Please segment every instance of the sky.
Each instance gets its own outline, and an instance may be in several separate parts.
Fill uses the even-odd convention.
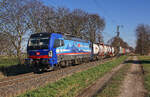
[[[107,43],[107,41],[116,35],[116,29],[117,25],[122,25],[122,27],[120,29],[120,37],[131,46],[134,47],[136,46],[136,40],[135,33],[136,27],[140,24],[150,24],[150,0],[41,0],[47,5],[51,5],[55,7],[65,7],[70,9],[71,11],[78,8],[83,10],[89,13],[94,14],[94,13],[98,14],[103,18],[105,19],[106,25],[106,26],[103,32],[104,42]]]

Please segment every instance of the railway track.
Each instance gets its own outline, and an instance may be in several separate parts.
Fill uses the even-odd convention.
[[[23,77],[27,76],[27,77],[34,74],[32,71],[31,73],[21,74],[20,75],[7,77],[0,79],[0,84],[4,82],[9,82],[10,81],[19,79]]]
[[[83,71],[96,66],[100,64],[101,63],[111,60],[111,58],[107,58],[109,59],[105,59],[102,61],[97,61],[88,63],[84,63],[80,65],[72,66],[66,68],[62,68],[62,69],[50,72],[47,72],[40,74],[29,73],[16,76],[12,77],[4,78],[5,79],[0,79],[0,97],[9,97],[16,96],[20,94],[25,92],[25,91],[34,89],[39,87],[42,86],[46,85],[48,83],[54,82],[58,80],[60,80],[60,79],[73,74],[74,73],[78,72]]]

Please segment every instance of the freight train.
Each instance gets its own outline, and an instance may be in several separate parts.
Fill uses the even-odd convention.
[[[68,66],[72,64],[79,64],[85,62],[102,59],[103,58],[107,56],[111,56],[111,57],[116,55],[117,49],[114,47],[102,44],[96,44],[91,42],[87,40],[84,40],[79,38],[73,37],[69,35],[64,35],[57,33],[37,33],[31,35],[27,46],[27,52],[28,58],[26,59],[26,63],[34,68],[39,69],[53,69],[56,67],[63,67]],[[121,54],[129,53],[129,49],[127,49],[120,47],[118,53]]]

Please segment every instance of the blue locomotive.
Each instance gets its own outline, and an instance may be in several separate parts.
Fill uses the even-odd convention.
[[[29,40],[28,42],[27,49],[28,59],[26,59],[27,64],[28,64],[36,69],[54,69],[54,67],[64,67],[73,64],[78,64],[92,60],[96,60],[101,59],[107,56],[111,56],[110,57],[117,55],[118,54],[114,52],[119,52],[119,54],[125,54],[131,52],[127,49],[123,48],[124,50],[124,52],[120,52],[123,50],[121,49],[118,51],[113,47],[106,45],[96,44],[89,42],[91,41],[81,39],[79,38],[73,37],[69,35],[64,35],[57,33],[37,33],[31,35]],[[128,50],[128,52],[125,51]]]
[[[56,33],[37,33],[31,35],[30,38],[28,42],[27,49],[28,59],[26,59],[28,63],[29,64],[35,68],[43,68],[52,69],[55,67],[67,66],[71,64],[77,64],[81,62],[89,61],[91,58],[92,49],[91,45],[92,45],[90,41],[84,40],[83,40],[79,38],[72,37],[68,35],[64,35]]]

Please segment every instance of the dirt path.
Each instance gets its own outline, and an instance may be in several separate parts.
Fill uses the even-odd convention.
[[[129,71],[126,76],[124,80],[120,90],[121,92],[119,96],[117,97],[145,97],[146,91],[143,84],[142,71],[140,64],[137,63],[137,57],[134,57],[133,60],[133,64],[131,64],[131,69],[130,67]]]
[[[79,94],[77,97],[93,97],[98,93],[106,86],[109,81],[110,79],[111,81],[112,76],[116,74],[125,64],[120,64],[120,65],[114,68],[109,72],[104,75],[104,76],[100,78],[93,84],[86,88],[80,93]]]

